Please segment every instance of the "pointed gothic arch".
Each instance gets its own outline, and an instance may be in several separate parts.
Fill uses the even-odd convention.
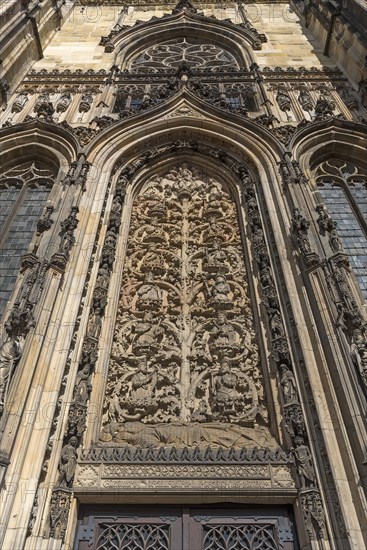
[[[247,29],[229,22],[219,21],[209,17],[182,12],[167,17],[125,28],[109,37],[104,38],[105,43],[108,39],[109,48],[116,50],[115,59],[115,64],[123,70],[129,69],[133,58],[141,54],[147,49],[157,44],[172,40],[179,40],[184,38],[205,44],[212,44],[229,52],[235,59],[240,69],[248,68],[254,61],[250,50],[262,48],[259,37]]]

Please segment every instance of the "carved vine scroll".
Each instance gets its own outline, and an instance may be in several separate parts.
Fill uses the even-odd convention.
[[[111,441],[144,447],[165,445],[186,446],[217,446],[226,447],[251,446],[272,447],[276,445],[267,427],[267,412],[259,360],[259,353],[247,285],[247,278],[235,203],[223,184],[183,165],[161,177],[154,176],[144,186],[133,206],[127,253],[106,389],[101,440],[107,443]]]

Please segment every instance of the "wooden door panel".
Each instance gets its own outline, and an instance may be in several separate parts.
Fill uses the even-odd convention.
[[[78,527],[74,550],[298,550],[292,513],[283,508],[266,509],[262,508],[256,509],[232,507],[224,508],[214,507],[181,507],[177,506],[167,507],[158,505],[153,507],[139,506],[124,507],[120,506],[111,506],[86,508],[79,513]]]

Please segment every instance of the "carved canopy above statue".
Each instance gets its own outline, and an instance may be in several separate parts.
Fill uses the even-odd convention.
[[[177,446],[276,447],[267,427],[267,413],[252,312],[250,302],[236,207],[234,201],[221,183],[185,166],[179,166],[162,177],[154,176],[143,187],[133,206],[126,261],[108,376],[101,441],[143,446],[173,445]]]

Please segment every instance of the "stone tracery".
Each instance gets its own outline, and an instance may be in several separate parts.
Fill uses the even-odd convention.
[[[215,70],[216,67],[221,68],[226,68],[231,67],[237,69],[238,66],[233,56],[229,53],[218,47],[213,44],[198,44],[184,38],[180,40],[172,40],[153,46],[148,49],[136,59],[132,63],[131,69],[135,72],[144,71],[148,70],[153,71],[171,68],[178,68],[182,63],[186,63],[193,68],[208,69]]]
[[[101,440],[148,445],[159,439],[178,446],[204,443],[226,446],[247,441],[262,432],[267,446],[273,446],[274,442],[267,428],[267,414],[259,365],[259,350],[255,335],[235,204],[222,184],[182,165],[161,177],[153,176],[144,186],[133,207],[127,255],[106,390]],[[164,433],[167,422],[174,423],[176,435],[167,438]]]

